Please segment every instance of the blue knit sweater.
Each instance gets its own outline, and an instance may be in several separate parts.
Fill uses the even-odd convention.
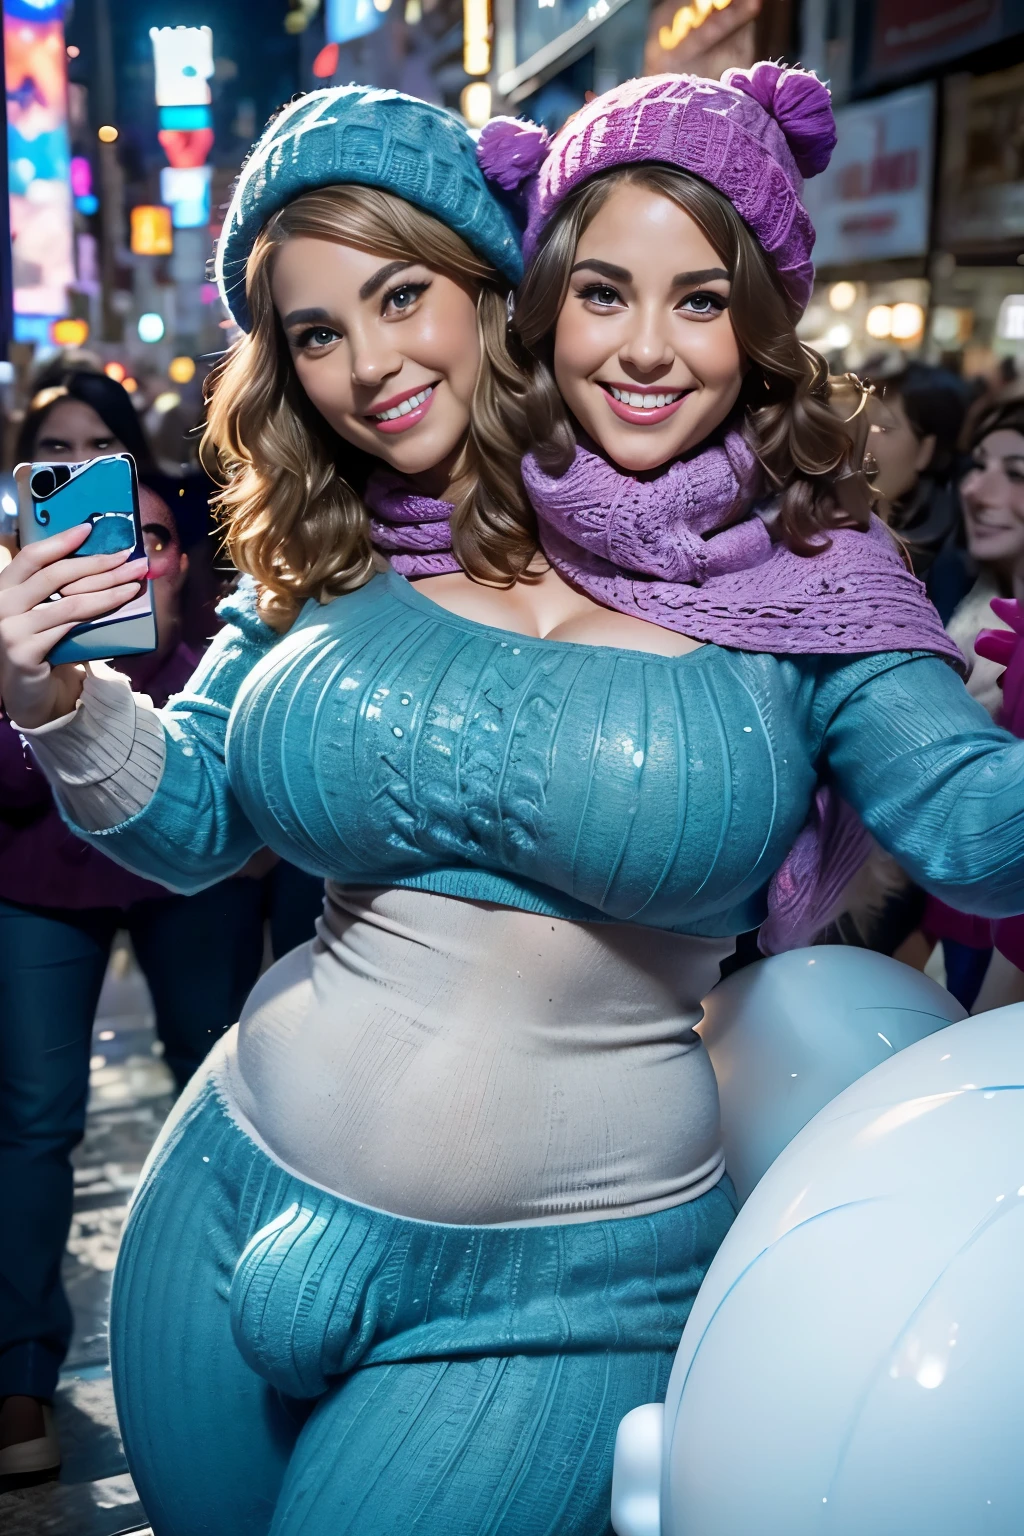
[[[188,892],[236,871],[262,843],[311,872],[349,885],[401,884],[580,919],[628,921],[699,934],[727,936],[756,926],[765,916],[766,887],[804,823],[819,774],[831,779],[878,839],[922,885],[964,910],[999,916],[1024,909],[1024,745],[994,726],[947,665],[931,656],[889,653],[854,658],[777,657],[708,646],[677,657],[535,639],[475,623],[443,609],[392,571],[324,607],[310,602],[286,636],[277,636],[259,620],[249,583],[221,609],[228,621],[185,692],[161,713],[168,740],[164,778],[142,813],[93,839],[126,866]]]

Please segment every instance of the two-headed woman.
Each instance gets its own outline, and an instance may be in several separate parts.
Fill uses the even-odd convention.
[[[1024,746],[994,726],[957,678],[958,655],[868,502],[822,363],[794,334],[813,279],[802,179],[826,164],[835,136],[827,91],[812,76],[764,64],[719,83],[676,75],[632,82],[592,102],[549,143],[527,125],[496,122],[475,142],[447,113],[393,93],[346,86],[302,97],[271,123],[243,171],[218,257],[222,293],[244,333],[219,374],[207,438],[228,480],[222,501],[233,558],[250,576],[187,693],[155,712],[118,682],[44,664],[63,627],[115,607],[140,573],[102,559],[73,563],[76,534],[25,550],[0,577],[0,688],[77,829],[131,867],[188,891],[225,876],[264,844],[329,881],[320,935],[269,971],[180,1104],[148,1164],[126,1231],[112,1298],[112,1361],[125,1449],[156,1536],[272,1532],[274,1536],[595,1536],[608,1531],[612,1444],[622,1414],[661,1395],[694,1294],[735,1212],[721,1151],[715,1078],[693,1025],[737,934],[760,925],[766,950],[807,942],[864,852],[863,822],[926,887],[993,916],[1024,906]]]

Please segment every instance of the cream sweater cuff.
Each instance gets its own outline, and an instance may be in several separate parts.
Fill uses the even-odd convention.
[[[90,666],[75,710],[39,728],[25,729],[12,722],[29,743],[38,762],[72,820],[85,831],[98,832],[115,827],[141,811],[153,796],[162,776],[166,752],[164,730],[149,698],[134,694],[127,679],[109,668],[95,663]]]

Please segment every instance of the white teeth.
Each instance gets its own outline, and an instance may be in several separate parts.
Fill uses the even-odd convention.
[[[434,386],[430,386],[422,391],[402,402],[396,407],[391,408],[384,412],[375,414],[374,419],[381,421],[391,421],[408,414],[424,402],[432,394]]]
[[[623,391],[609,384],[608,388],[613,398],[634,408],[645,410],[652,410],[661,408],[680,399],[683,391],[661,394],[644,394],[634,391]]]

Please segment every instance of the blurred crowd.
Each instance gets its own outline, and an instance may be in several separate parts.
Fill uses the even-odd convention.
[[[0,1257],[0,1349],[5,1367],[38,1384],[42,1398],[67,1349],[73,1320],[59,1280],[61,1259],[71,1219],[73,1185],[70,1155],[84,1133],[93,1022],[114,939],[126,932],[150,991],[159,1040],[178,1089],[184,1086],[218,1037],[234,1023],[264,963],[312,937],[324,884],[262,850],[240,874],[185,897],[130,873],[73,835],[59,814],[52,792],[23,740],[0,709],[0,1170],[0,1221],[22,1238]],[[131,396],[88,355],[57,356],[32,378],[26,409],[9,426],[8,471],[19,461],[75,462],[128,450],[138,465],[142,521],[157,620],[158,649],[113,663],[158,706],[185,687],[218,625],[214,609],[232,574],[218,565],[209,504],[213,488],[198,464],[193,422],[178,420],[172,434],[162,413],[163,443],[159,453]],[[13,520],[8,516],[0,562],[14,546]],[[25,1330],[26,1300],[31,1312],[30,1338],[18,1343]],[[0,1398],[14,1390],[0,1378]]]
[[[947,630],[969,664],[968,690],[996,720],[1001,717],[1001,667],[977,653],[974,645],[980,631],[1007,627],[990,606],[994,597],[1024,597],[1024,383],[1009,360],[989,377],[967,381],[951,371],[917,362],[869,377],[868,428],[865,468],[878,497],[876,508],[902,543],[907,560],[924,584]],[[915,887],[890,858],[878,849],[848,894],[848,908],[827,932],[827,939],[873,948],[923,969],[939,949],[945,985],[967,1009],[989,1008],[1024,998],[1024,975],[1004,951],[1017,955],[1014,945],[998,945],[990,921],[958,912]]]

